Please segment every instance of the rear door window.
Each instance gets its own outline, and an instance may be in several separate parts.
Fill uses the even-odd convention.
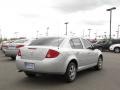
[[[92,43],[87,40],[83,39],[82,40],[86,49],[92,47]]]
[[[70,40],[70,44],[73,49],[83,49],[83,46],[79,38],[74,38]]]

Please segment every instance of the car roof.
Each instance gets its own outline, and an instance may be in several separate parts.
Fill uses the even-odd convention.
[[[76,38],[80,38],[82,37],[72,36],[43,36],[37,39],[44,38],[63,38],[67,39]]]

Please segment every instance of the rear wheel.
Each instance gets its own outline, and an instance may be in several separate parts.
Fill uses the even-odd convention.
[[[69,63],[69,64],[66,71],[65,76],[65,78],[67,82],[71,82],[75,80],[77,71],[76,66],[77,65],[73,62]]]
[[[26,76],[31,78],[36,77],[36,74],[28,72],[24,72]]]
[[[100,57],[98,59],[97,65],[95,67],[96,70],[101,70],[103,67],[103,59],[104,58]]]
[[[15,57],[11,57],[12,60],[15,60],[17,58]]]
[[[120,48],[116,47],[114,50],[115,53],[119,53],[120,52]]]
[[[102,47],[101,47],[98,48],[102,53],[103,49]]]

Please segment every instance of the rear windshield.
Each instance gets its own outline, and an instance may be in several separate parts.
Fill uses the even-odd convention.
[[[22,40],[17,40],[13,42],[16,43],[23,43],[29,40],[24,40],[26,39]]]
[[[54,37],[51,37],[47,38],[42,38],[32,41],[30,45],[28,46],[58,46],[62,43],[63,39],[63,38]]]

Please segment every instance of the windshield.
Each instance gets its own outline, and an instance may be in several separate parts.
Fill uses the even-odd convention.
[[[48,37],[46,38],[42,38],[32,41],[33,42],[29,45],[31,46],[35,46],[33,45],[37,46],[35,45],[40,46],[59,46],[63,40],[63,38],[55,37],[49,37],[51,38]]]

